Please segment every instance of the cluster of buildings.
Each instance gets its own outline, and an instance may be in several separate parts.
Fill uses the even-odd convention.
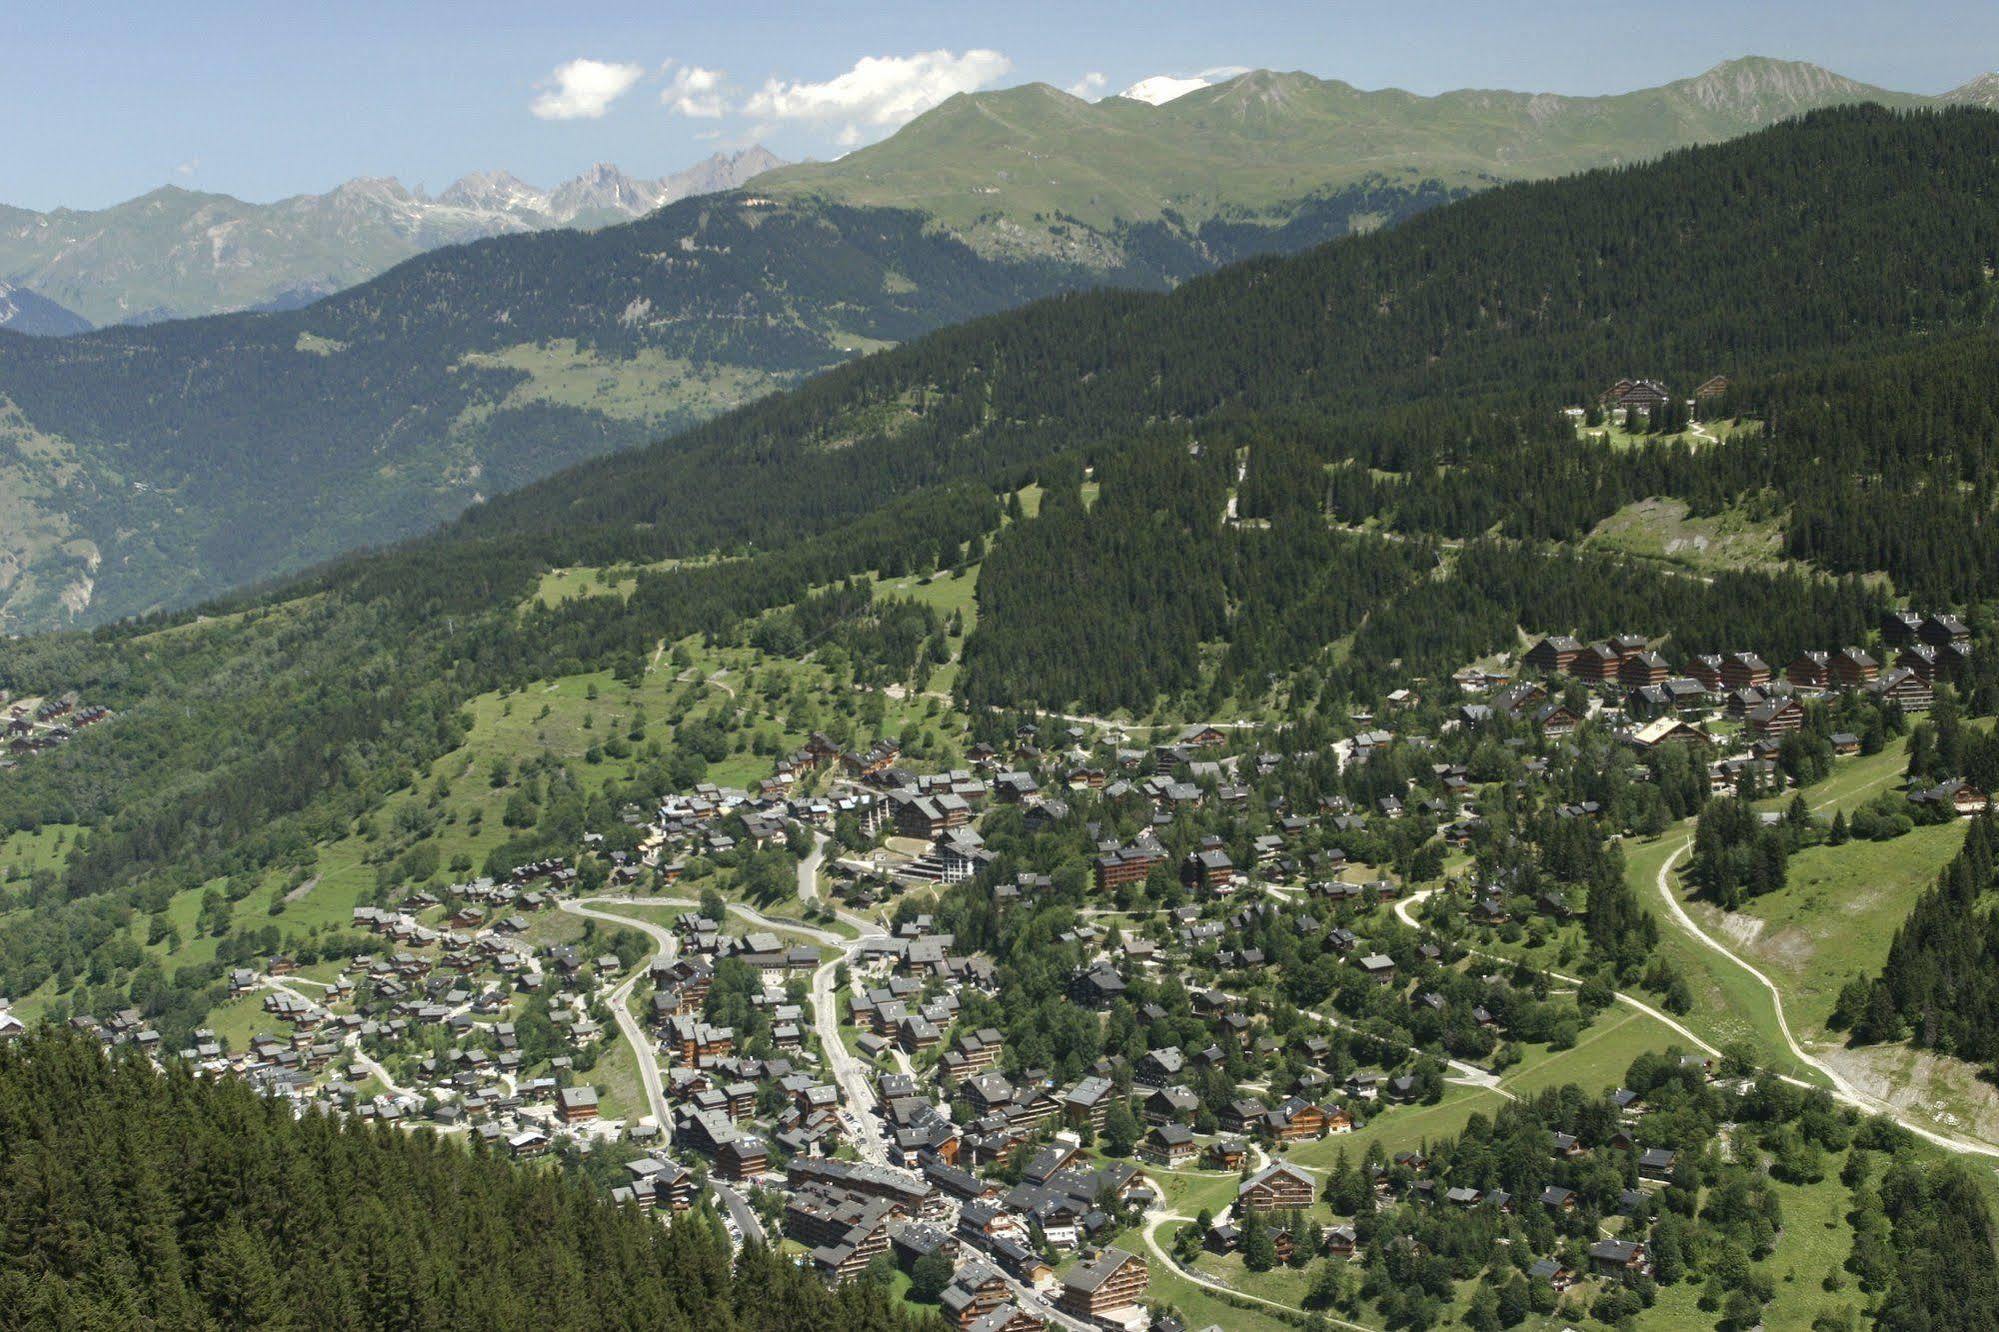
[[[10,766],[19,759],[60,747],[84,730],[108,720],[112,715],[108,708],[84,703],[73,691],[49,698],[14,700],[6,690],[0,690],[0,765]]]
[[[528,938],[534,922],[574,888],[576,871],[560,860],[524,866],[502,882],[488,879],[408,894],[392,907],[354,907],[351,930],[380,941],[381,948],[316,960],[314,980],[290,954],[273,954],[230,968],[225,977],[230,995],[269,1019],[270,1030],[226,1041],[211,1030],[200,1030],[179,1056],[207,1074],[237,1076],[299,1108],[332,1110],[378,1121],[427,1125],[441,1132],[471,1134],[519,1158],[540,1157],[566,1135],[592,1145],[621,1136],[642,1144],[660,1136],[653,1126],[603,1119],[596,1089],[583,1071],[614,1035],[588,1013],[602,985],[626,969],[615,955],[588,956],[573,945],[540,945]],[[107,1043],[168,1053],[136,1010],[74,1019],[72,1023]],[[546,1024],[530,1039],[522,1024],[534,997],[546,998]]]
[[[1587,645],[1568,635],[1544,636],[1523,656],[1523,665],[1545,677],[1567,676],[1587,683],[1620,700],[1627,715],[1645,721],[1711,711],[1719,705],[1757,734],[1786,733],[1801,723],[1797,700],[1856,690],[1884,705],[1893,703],[1909,714],[1929,709],[1937,681],[1962,679],[1971,668],[1973,649],[1971,630],[1957,616],[1898,610],[1884,615],[1878,651],[1857,646],[1804,652],[1779,668],[1750,651],[1693,654],[1683,660],[1678,671],[1641,635],[1621,635]],[[1534,720],[1542,726],[1571,729],[1583,720],[1542,696]]]
[[[935,1255],[950,1261],[954,1274],[939,1299],[943,1316],[963,1332],[1037,1332],[1059,1316],[1106,1328],[1143,1328],[1148,1320],[1143,1302],[1150,1283],[1149,1263],[1141,1256],[1083,1238],[1085,1216],[1102,1217],[1103,1199],[1150,1197],[1149,1182],[1131,1166],[1091,1169],[1074,1164],[1074,1149],[1059,1142],[1029,1168],[1028,1179],[1010,1188],[933,1159],[920,1172],[836,1160],[796,1159],[786,1171],[783,1235],[805,1249],[805,1259],[832,1281],[851,1279],[883,1255],[906,1270]],[[1072,1250],[1074,1257],[1059,1268],[1044,1256],[1049,1248]]]
[[[1599,406],[1613,419],[1629,423],[1641,415],[1648,417],[1673,402],[1673,395],[1663,381],[1650,378],[1620,378],[1603,391],[1598,398]],[[1730,381],[1726,375],[1716,375],[1702,382],[1684,402],[1689,412],[1726,394]],[[1570,415],[1575,418],[1583,417],[1583,408],[1570,408]]]
[[[1558,1221],[1587,1211],[1604,1218],[1647,1216],[1652,1208],[1650,1195],[1674,1181],[1681,1154],[1670,1147],[1646,1145],[1639,1136],[1646,1102],[1627,1088],[1605,1094],[1611,1127],[1598,1142],[1586,1143],[1568,1132],[1552,1132],[1547,1160],[1519,1173],[1550,1180],[1529,1197],[1517,1197],[1504,1189],[1455,1182],[1421,1150],[1403,1150],[1383,1163],[1361,1166],[1375,1207],[1405,1204],[1463,1210],[1489,1209],[1509,1216],[1536,1207]],[[1305,1238],[1297,1221],[1312,1209],[1320,1183],[1311,1173],[1280,1160],[1243,1179],[1229,1214],[1213,1223],[1202,1240],[1209,1252],[1230,1253],[1241,1247],[1245,1218],[1255,1215],[1272,1238],[1278,1261],[1288,1263]],[[1587,1274],[1626,1282],[1651,1273],[1651,1261],[1641,1240],[1615,1237],[1595,1228],[1559,1239],[1555,1253],[1532,1264],[1531,1275],[1548,1279],[1557,1292],[1566,1290]],[[1359,1241],[1354,1225],[1338,1224],[1320,1229],[1323,1253],[1353,1257]],[[1603,1177],[1588,1168],[1605,1161],[1618,1168],[1614,1178],[1635,1177],[1636,1186],[1604,1190]],[[1690,1055],[1685,1062],[1701,1066],[1702,1077],[1713,1077],[1705,1060]]]
[[[1568,737],[1596,715],[1612,723],[1615,733],[1638,750],[1698,742],[1720,751],[1709,772],[1715,790],[1733,790],[1747,774],[1774,781],[1781,741],[1804,728],[1808,702],[1847,694],[1910,716],[1930,710],[1938,683],[1963,681],[1975,657],[1971,631],[1959,617],[1899,610],[1884,615],[1878,646],[1805,651],[1789,662],[1776,666],[1751,650],[1695,654],[1673,661],[1645,637],[1627,634],[1589,643],[1568,635],[1543,636],[1522,656],[1523,678],[1474,670],[1459,673],[1460,689],[1478,697],[1455,708],[1454,724],[1475,728],[1502,718],[1533,727],[1551,740]],[[1850,731],[1829,736],[1835,755],[1858,754],[1863,739]],[[1577,707],[1556,681],[1575,680],[1588,687],[1587,706]],[[1739,732],[1731,738],[1713,727],[1728,722]]]
[[[590,1017],[593,1002],[634,985],[630,961],[536,941],[536,921],[578,889],[578,871],[561,860],[353,911],[351,925],[381,945],[350,957],[330,980],[307,981],[288,957],[267,957],[228,976],[285,1032],[230,1049],[206,1031],[183,1056],[301,1103],[477,1135],[517,1157],[536,1158],[564,1140],[631,1145],[617,1201],[668,1215],[687,1210],[707,1184],[782,1193],[781,1239],[830,1282],[850,1280],[886,1259],[905,1268],[938,1254],[954,1264],[942,1311],[960,1332],[1027,1332],[1065,1319],[1111,1328],[1143,1325],[1150,1268],[1121,1242],[1163,1193],[1148,1170],[1242,1172],[1231,1208],[1204,1238],[1210,1250],[1229,1252],[1250,1217],[1271,1228],[1282,1259],[1304,1240],[1290,1218],[1314,1210],[1318,1180],[1281,1157],[1291,1146],[1350,1132],[1424,1093],[1413,1062],[1358,1068],[1321,1017],[1280,1037],[1237,982],[1264,967],[1275,935],[1329,961],[1344,1009],[1434,1053],[1445,1031],[1504,1034],[1519,1011],[1506,977],[1470,977],[1433,942],[1365,938],[1366,918],[1401,892],[1394,879],[1351,872],[1376,862],[1383,832],[1415,819],[1462,847],[1479,828],[1480,784],[1450,750],[1451,732],[1517,722],[1514,787],[1553,781],[1564,737],[1605,711],[1634,748],[1712,739],[1713,720],[1740,722],[1746,752],[1716,763],[1717,789],[1801,727],[1805,699],[1850,690],[1915,713],[1972,662],[1971,634],[1952,616],[1899,613],[1884,621],[1880,645],[1805,653],[1779,670],[1747,651],[1672,660],[1643,636],[1545,637],[1524,655],[1525,677],[1471,671],[1439,737],[1397,733],[1370,717],[1329,756],[1337,771],[1366,773],[1387,755],[1440,749],[1391,787],[1300,802],[1262,781],[1290,762],[1320,758],[1231,745],[1225,730],[1199,724],[1157,744],[1135,744],[1115,728],[1021,726],[1006,743],[973,745],[961,770],[913,772],[892,737],[856,751],[815,733],[752,792],[705,784],[628,817],[646,826],[639,856],[609,856],[612,888],[680,879],[694,857],[721,857],[842,822],[889,838],[890,852],[843,866],[917,888],[964,882],[995,863],[979,829],[999,810],[1030,832],[1064,831],[1089,848],[1087,893],[1109,899],[1173,886],[1151,929],[1114,930],[1086,917],[1060,939],[1086,960],[1067,977],[1067,1001],[1092,1013],[1129,1003],[1142,1026],[1176,1023],[1173,1042],[1057,1075],[1009,1052],[1006,1033],[969,1016],[1001,985],[995,963],[919,912],[839,949],[853,980],[827,1015],[812,1000],[835,956],[777,928],[734,932],[698,911],[683,912],[641,977],[637,1021],[662,1077],[667,1122],[608,1114],[578,1062],[621,1035]],[[1449,1179],[1412,1151],[1373,1172],[1376,1199],[1457,1208],[1633,1209],[1677,1167],[1673,1151],[1635,1140],[1642,1103],[1624,1093],[1615,1133],[1588,1145],[1557,1135],[1546,1188],[1531,1200]],[[1603,1235],[1543,1261],[1557,1287],[1586,1274],[1629,1279],[1650,1269],[1642,1243]],[[1560,889],[1517,895],[1494,883],[1471,888],[1469,914],[1485,924],[1575,914]],[[1628,1156],[1639,1185],[1614,1201],[1580,1195],[1584,1163]],[[1133,1161],[1088,1152],[1121,1105],[1141,1124]],[[130,1010],[89,1025],[105,1042],[157,1048],[159,1038]],[[1185,983],[1193,1017],[1134,1001],[1134,987],[1171,976]],[[1054,892],[1050,875],[1025,872],[991,886],[999,910]],[[1920,794],[1964,812],[1984,796],[1959,781]],[[756,982],[722,1017],[715,987],[740,967]],[[522,1012],[544,995],[548,1024],[523,1049]],[[1353,1226],[1323,1228],[1326,1254],[1355,1253]],[[1564,796],[1559,818],[1599,818],[1596,802]],[[1588,708],[1565,702],[1564,677],[1587,686]],[[843,1058],[823,1045],[837,1022]],[[1421,703],[1408,689],[1389,710]]]

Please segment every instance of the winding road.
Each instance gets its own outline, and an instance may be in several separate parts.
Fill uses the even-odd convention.
[[[397,1084],[386,1068],[361,1048],[359,1032],[350,1032],[342,1038],[341,1044],[351,1057],[351,1061],[378,1080],[389,1095],[400,1097],[406,1096],[421,1098],[421,1093]],[[262,978],[263,987],[285,995],[298,1002],[314,1007],[322,1007],[321,1003],[302,993],[291,980],[267,975]],[[298,983],[322,985],[301,977],[295,979]]]
[[[1788,1020],[1781,990],[1769,976],[1715,938],[1692,918],[1672,886],[1672,872],[1693,845],[1691,832],[1660,864],[1654,885],[1673,924],[1695,942],[1743,970],[1767,991],[1781,1037],[1794,1060],[1822,1075],[1835,1099],[1865,1113],[1883,1115],[1918,1137],[1952,1153],[1999,1159],[1999,1146],[1943,1133],[1913,1120],[1893,1104],[1862,1091],[1836,1069],[1804,1047],[1795,1037]],[[1613,998],[1653,1018],[1712,1057],[1720,1057],[1721,1051],[1680,1022],[1647,1002],[1618,990]],[[1439,890],[1433,888],[1414,893],[1396,902],[1393,911],[1406,926],[1423,929],[1414,916],[1415,909]],[[1817,812],[1895,779],[1899,774],[1891,773],[1812,807]],[[1580,985],[1580,979],[1547,968],[1532,968],[1551,978],[1572,985]],[[1785,1081],[1800,1087],[1819,1089],[1821,1084],[1786,1074],[1777,1075]],[[1468,948],[1470,954],[1511,965],[1519,960]]]
[[[813,972],[811,991],[815,1029],[830,1073],[841,1090],[855,1150],[870,1163],[889,1165],[887,1142],[869,1072],[841,1041],[834,984],[838,969],[866,939],[886,936],[881,925],[841,909],[835,916],[859,934],[853,939],[796,921],[772,918],[742,903],[728,903],[729,913],[760,927],[800,936],[839,951]],[[659,944],[658,956],[669,959],[677,953],[678,938],[667,925],[601,908],[621,906],[695,906],[690,898],[601,896],[561,901],[561,908],[570,913],[643,930]],[[637,1053],[650,1105],[662,1126],[670,1124],[655,1047],[625,1004],[631,990],[647,971],[639,969],[612,993],[610,1002],[622,1033]],[[830,838],[815,833],[812,851],[797,866],[797,886],[800,899],[808,903],[820,903],[818,876]]]
[[[852,1145],[865,1160],[878,1165],[889,1164],[884,1124],[877,1112],[877,1098],[867,1070],[846,1046],[840,1034],[835,986],[838,969],[865,938],[885,936],[882,926],[840,909],[835,916],[859,932],[859,938],[848,941],[827,933],[820,936],[841,950],[815,970],[810,987],[815,1029],[825,1062],[841,1092],[846,1112],[851,1118]],[[820,902],[818,876],[829,840],[825,835],[815,833],[812,850],[797,866],[797,888],[800,899],[808,903]]]
[[[627,1000],[637,983],[650,968],[637,968],[607,998],[624,1039],[636,1052],[649,1104],[657,1122],[664,1129],[672,1123],[663,1088],[656,1047],[628,1008]],[[605,896],[559,901],[562,911],[644,931],[659,945],[655,958],[666,961],[677,955],[679,939],[669,927],[650,920],[600,909],[606,906],[630,905],[691,907],[698,904],[688,898]],[[852,943],[835,934],[789,921],[772,919],[742,904],[730,903],[728,911],[760,927],[801,935],[843,951],[814,975],[816,988],[820,976],[830,977]],[[744,1239],[768,1243],[767,1233],[743,1193],[718,1180],[712,1183],[720,1202],[734,1220]],[[799,869],[801,896],[809,874],[815,879],[826,840],[821,836]],[[867,1158],[879,1164],[888,1164],[878,1124],[869,1141],[855,1144]],[[844,1055],[836,1024],[830,1041]],[[815,1013],[833,1011],[830,1001],[822,1011],[815,989]],[[868,1091],[864,1076],[858,1080],[863,1091]],[[857,928],[869,924],[854,917]]]
[[[656,1046],[630,1011],[627,1000],[638,981],[649,973],[649,966],[636,969],[610,993],[607,1000],[622,1035],[635,1052],[649,1107],[655,1122],[664,1133],[671,1129],[672,1120],[664,1092]],[[565,912],[642,930],[659,944],[655,960],[669,960],[677,954],[678,940],[669,928],[651,921],[598,910],[589,905],[590,901],[617,902],[615,898],[562,900],[557,904]]]
[[[1763,971],[1726,947],[1692,919],[1670,883],[1672,870],[1693,844],[1691,835],[1662,862],[1654,883],[1675,924],[1692,939],[1741,968],[1768,992],[1781,1037],[1793,1057],[1825,1077],[1835,1098],[1863,1112],[1883,1115],[1918,1137],[1953,1153],[1999,1159],[1999,1146],[1942,1133],[1910,1119],[1894,1105],[1857,1088],[1843,1074],[1802,1046],[1791,1030],[1780,989]],[[1799,1085],[1815,1085],[1801,1079],[1786,1078]]]
[[[1691,833],[1661,862],[1654,884],[1675,925],[1695,941],[1745,971],[1768,992],[1780,1034],[1792,1056],[1827,1079],[1835,1098],[1863,1112],[1884,1115],[1918,1137],[1955,1154],[1999,1158],[1999,1146],[1940,1132],[1906,1117],[1897,1107],[1854,1086],[1843,1074],[1805,1048],[1796,1038],[1789,1024],[1781,990],[1764,972],[1720,942],[1693,920],[1671,884],[1672,871],[1693,845],[1693,837]],[[1897,779],[1901,774],[1893,771],[1812,807],[1817,813]],[[1799,1085],[1814,1085],[1798,1078],[1785,1079]]]

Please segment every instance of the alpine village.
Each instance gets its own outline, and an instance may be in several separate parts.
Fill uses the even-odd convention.
[[[1782,61],[1736,60],[1697,78],[1615,97],[1379,93],[1263,70],[1092,100],[1040,84],[940,96],[851,154],[647,195],[624,213],[547,213],[384,255],[312,299],[262,304],[177,280],[164,316],[0,330],[0,1232],[0,1327],[841,1330],[1988,1329],[1999,1327],[1999,642],[1999,78],[1919,97]],[[0,278],[81,303],[115,235],[127,285],[170,237],[119,233],[106,211],[62,268],[0,235]],[[1363,171],[1321,119],[1384,145]]]

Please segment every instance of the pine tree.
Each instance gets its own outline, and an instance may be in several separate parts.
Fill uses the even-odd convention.
[[[1254,1272],[1268,1272],[1277,1265],[1276,1247],[1267,1224],[1260,1213],[1251,1209],[1243,1219],[1241,1230],[1241,1249],[1245,1269]]]
[[[295,1325],[285,1307],[278,1273],[264,1247],[253,1239],[240,1223],[231,1222],[221,1229],[201,1264],[198,1285],[219,1325],[240,1331],[250,1329],[285,1329]]]

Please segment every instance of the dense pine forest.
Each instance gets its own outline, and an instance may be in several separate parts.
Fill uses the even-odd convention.
[[[158,1073],[142,1058],[110,1058],[81,1036],[52,1030],[0,1050],[0,1322],[21,1329],[127,1328],[688,1329],[784,1332],[799,1328],[880,1332],[919,1327],[870,1282],[833,1291],[760,1246],[746,1251],[734,1265],[719,1223],[697,1212],[669,1228],[639,1210],[612,1208],[592,1186],[558,1172],[526,1170],[457,1143],[315,1114],[298,1120],[283,1101],[262,1099],[236,1080],[202,1081],[179,1069]]]
[[[1656,495],[1680,498],[1695,517],[1720,513],[1749,499],[1769,512],[1787,513],[1783,553],[1832,573],[1884,572],[1909,597],[1963,604],[1990,598],[1999,555],[1992,509],[1999,478],[1999,398],[1994,392],[1999,343],[1986,331],[1925,341],[1920,352],[1827,355],[1802,368],[1741,376],[1702,412],[1717,419],[1740,413],[1759,422],[1754,447],[1712,448],[1684,422],[1621,449],[1578,449],[1569,423],[1531,414],[1503,415],[1464,407],[1345,419],[1331,427],[1280,433],[1252,453],[1244,493],[1248,513],[1279,505],[1278,492],[1307,484],[1343,522],[1377,521],[1406,532],[1461,538],[1493,531],[1516,538],[1560,541],[1578,538],[1622,506]],[[1322,483],[1306,482],[1305,470],[1321,465],[1333,469]]]
[[[1991,345],[1999,208],[1988,186],[1999,151],[1999,116],[1975,111],[1900,116],[1865,108],[1818,114],[1746,139],[1566,181],[1504,188],[1293,259],[1255,261],[1159,295],[1113,292],[1064,297],[922,338],[640,451],[590,464],[483,505],[440,534],[181,614],[0,644],[0,686],[27,695],[74,689],[118,712],[118,722],[0,776],[0,832],[62,822],[90,828],[66,865],[4,888],[0,993],[25,994],[54,978],[89,1008],[135,994],[166,1031],[184,1034],[215,1000],[223,961],[161,972],[141,959],[130,926],[188,889],[300,866],[464,738],[467,701],[491,691],[598,668],[636,679],[663,640],[741,633],[752,618],[869,572],[900,576],[985,557],[957,697],[970,705],[1123,708],[1197,717],[1219,703],[1333,715],[1541,632],[1665,634],[1671,655],[1753,648],[1772,660],[1865,637],[1894,589],[1967,609],[1988,592],[1996,440]],[[1573,547],[1572,538],[1628,500],[1664,493],[1706,512],[1758,495],[1783,516],[1789,566],[1702,575]],[[1688,385],[1724,372],[1734,381],[1719,410],[1759,427],[1717,443],[1681,435],[1603,444],[1559,414],[1637,372]],[[630,595],[534,604],[536,578],[552,566],[632,563]],[[906,637],[935,627],[886,613],[876,661],[910,660]],[[1989,653],[1963,688],[1975,711],[1999,701]],[[673,788],[664,760],[616,795],[642,802]],[[615,823],[610,798],[578,817]],[[1909,513],[1926,515],[1917,540],[1900,539]],[[1790,292],[1782,312],[1754,292]]]

